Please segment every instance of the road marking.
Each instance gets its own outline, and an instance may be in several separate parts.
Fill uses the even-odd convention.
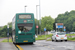
[[[50,48],[49,46],[48,48]]]
[[[48,46],[43,46],[46,47]]]
[[[40,44],[37,44],[44,47],[50,48],[49,46],[44,46]],[[54,48],[52,48],[52,49],[56,49]]]
[[[40,45],[39,43],[38,45]]]
[[[54,49],[53,47],[52,49]]]
[[[19,46],[20,45],[15,45],[21,50],[22,50],[24,49]]]

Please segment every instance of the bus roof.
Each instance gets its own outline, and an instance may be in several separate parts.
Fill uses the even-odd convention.
[[[32,13],[15,13],[19,15],[20,14],[34,14]]]

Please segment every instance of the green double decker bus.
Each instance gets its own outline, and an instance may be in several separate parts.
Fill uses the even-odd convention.
[[[13,19],[12,20],[12,39],[13,43],[29,43],[33,44],[34,41],[35,43],[35,25],[34,14],[32,13],[17,13]]]

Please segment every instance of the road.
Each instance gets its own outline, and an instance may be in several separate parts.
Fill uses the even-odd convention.
[[[68,42],[70,41],[66,42],[55,42],[42,40],[41,41],[37,41],[32,45],[28,44],[20,45],[19,46],[25,50],[75,50],[75,42]]]
[[[8,38],[0,38],[0,46],[0,50],[18,50],[12,42],[1,42],[3,40]]]

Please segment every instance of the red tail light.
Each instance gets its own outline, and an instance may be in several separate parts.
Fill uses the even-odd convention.
[[[59,37],[57,34],[56,37]]]
[[[67,37],[67,35],[64,36]]]

